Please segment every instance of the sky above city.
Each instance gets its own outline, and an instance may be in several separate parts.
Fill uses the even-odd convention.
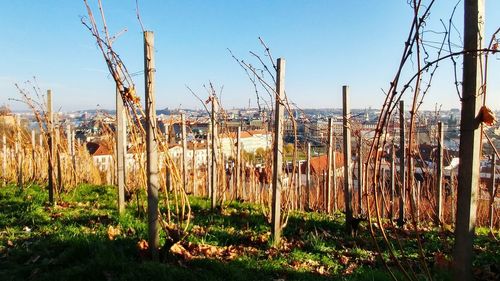
[[[256,106],[256,99],[253,87],[245,73],[229,54],[228,47],[239,58],[252,63],[258,63],[248,52],[264,53],[257,37],[262,37],[270,48],[274,58],[282,57],[286,59],[286,76],[285,87],[290,100],[301,108],[340,108],[342,85],[350,85],[352,108],[380,108],[385,93],[396,72],[411,22],[413,12],[405,0],[280,0],[221,0],[149,1],[139,0],[140,12],[145,28],[155,32],[156,82],[157,108],[202,108],[201,103],[188,92],[186,84],[203,98],[208,97],[203,85],[211,81],[218,90],[223,86],[222,99],[225,108]],[[0,46],[0,105],[8,104],[14,110],[28,109],[24,104],[11,100],[21,98],[15,84],[22,86],[34,77],[42,91],[52,89],[54,97],[54,108],[66,111],[89,109],[114,109],[115,86],[93,37],[80,21],[87,14],[83,0],[15,1],[2,0],[0,15],[2,42]],[[137,20],[135,0],[102,0],[110,33],[115,34],[126,29],[114,43],[114,47],[133,76],[139,95],[143,97],[143,43],[141,26]],[[444,61],[438,69],[423,105],[423,109],[433,109],[436,104],[445,108],[460,108],[460,103],[454,85],[452,64]],[[442,37],[443,28],[440,19],[447,23],[456,1],[444,0],[436,3],[428,23],[429,32],[426,36],[429,52],[435,51]],[[490,107],[500,110],[500,54],[491,55],[487,102]],[[487,0],[486,5],[486,25],[485,36],[487,40],[500,25],[500,0]],[[455,28],[462,33],[463,4],[459,4],[454,20]],[[460,34],[454,31],[452,39],[457,48],[462,45]],[[409,77],[415,68],[410,62],[403,78]],[[97,1],[88,0],[95,9]]]

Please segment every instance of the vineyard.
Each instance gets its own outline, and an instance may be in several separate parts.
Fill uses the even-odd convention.
[[[434,1],[424,4],[417,0],[411,6],[414,16],[398,67],[375,122],[369,124],[350,107],[351,95],[349,85],[337,90],[343,101],[341,115],[329,116],[324,124],[313,123],[311,115],[290,100],[285,89],[286,59],[274,57],[266,42],[258,37],[261,52],[250,51],[250,58],[241,58],[228,49],[235,66],[250,81],[258,102],[255,121],[233,121],[230,110],[224,108],[221,89],[211,81],[202,86],[207,94],[200,94],[186,85],[188,93],[204,107],[200,114],[181,110],[161,119],[157,114],[155,95],[156,71],[154,33],[144,29],[137,2],[137,18],[143,32],[144,58],[144,101],[138,95],[134,78],[112,45],[118,37],[109,33],[102,3],[83,0],[86,14],[81,23],[95,44],[116,87],[116,107],[113,113],[97,112],[95,118],[77,124],[65,119],[52,105],[62,96],[40,87],[36,79],[16,86],[20,96],[14,100],[28,107],[31,118],[23,118],[5,106],[0,112],[1,161],[0,214],[0,280],[383,280],[498,280],[500,276],[499,237],[500,221],[498,185],[499,142],[493,135],[496,119],[486,100],[488,60],[497,53],[500,28],[488,37],[484,35],[482,1],[464,0],[464,48],[458,50],[452,43],[452,18],[439,39],[436,52],[431,54],[423,39]],[[445,136],[451,130],[436,111],[432,118],[426,118],[420,109],[439,65],[444,60],[453,61],[456,90],[462,102],[461,121],[458,129],[459,149],[447,148]]]

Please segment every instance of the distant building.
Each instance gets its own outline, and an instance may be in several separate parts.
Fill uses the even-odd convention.
[[[255,153],[257,149],[261,148],[265,150],[270,149],[272,144],[272,134],[263,130],[250,130],[246,131],[241,131],[241,146],[244,151],[248,153]],[[235,155],[236,150],[237,134],[232,132],[223,134],[220,137],[221,150],[225,158]]]

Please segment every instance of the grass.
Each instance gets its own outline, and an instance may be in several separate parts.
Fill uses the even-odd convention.
[[[379,258],[373,242],[366,228],[361,230],[358,237],[352,238],[344,234],[344,216],[339,213],[331,216],[315,213],[293,213],[283,233],[283,243],[280,249],[272,248],[269,239],[270,228],[259,207],[251,204],[233,202],[221,212],[209,211],[209,203],[206,199],[192,197],[193,218],[189,233],[182,245],[194,254],[194,258],[184,259],[174,255],[166,255],[160,263],[153,263],[143,256],[136,246],[138,241],[147,237],[146,217],[138,214],[136,207],[132,202],[123,216],[117,216],[114,187],[82,185],[70,193],[62,195],[61,203],[54,207],[47,205],[47,192],[36,185],[22,190],[12,185],[0,189],[0,280],[386,280],[390,278]],[[453,243],[452,235],[429,229],[421,234],[424,247],[426,262],[436,280],[451,280],[448,268],[436,264],[434,256],[439,251],[449,258]],[[479,229],[475,246],[476,258],[474,262],[476,276],[480,279],[498,278],[498,268],[490,266],[500,264],[498,242],[488,237],[485,230]],[[405,265],[410,267],[420,279],[424,279],[422,264],[419,259],[416,241],[413,234],[398,233],[405,252],[396,251],[397,256],[406,256]],[[107,234],[110,227],[121,230],[112,240]],[[404,278],[391,261],[391,267],[398,278]],[[383,249],[383,257],[389,257],[386,245]],[[215,252],[196,252],[204,247]],[[166,241],[163,232],[160,241]],[[396,234],[389,232],[392,238]]]

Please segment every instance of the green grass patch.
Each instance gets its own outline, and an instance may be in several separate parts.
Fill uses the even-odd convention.
[[[208,200],[197,197],[190,197],[193,215],[188,235],[182,245],[202,245],[216,249],[220,254],[202,255],[186,260],[172,256],[166,257],[159,263],[151,262],[138,251],[136,246],[138,241],[147,238],[147,217],[136,205],[136,201],[130,203],[122,216],[118,216],[116,209],[116,191],[114,187],[82,185],[67,194],[62,194],[56,207],[48,205],[47,190],[36,185],[21,190],[13,185],[0,188],[0,280],[281,280],[389,280],[390,276],[380,259],[366,223],[362,224],[358,237],[353,238],[345,234],[344,216],[340,213],[328,215],[311,212],[296,212],[291,214],[287,226],[283,231],[283,243],[280,249],[271,248],[269,225],[259,206],[233,201],[221,211],[212,211]],[[435,264],[435,256],[438,251],[449,259],[453,245],[453,235],[432,230],[420,233],[426,262],[436,280],[451,280],[449,269]],[[420,278],[425,277],[414,234],[388,230],[389,239],[395,254],[401,261],[406,270]],[[476,240],[474,265],[481,277],[499,270],[490,266],[500,264],[498,242],[488,237],[488,231],[479,229]],[[405,278],[390,258],[389,248],[378,233],[376,239],[385,259],[397,278]],[[119,228],[121,233],[111,240],[108,236],[108,227]],[[402,251],[396,242],[396,233],[402,246]],[[235,256],[229,255],[231,249],[237,249]],[[161,233],[161,243],[165,241],[165,233]]]

